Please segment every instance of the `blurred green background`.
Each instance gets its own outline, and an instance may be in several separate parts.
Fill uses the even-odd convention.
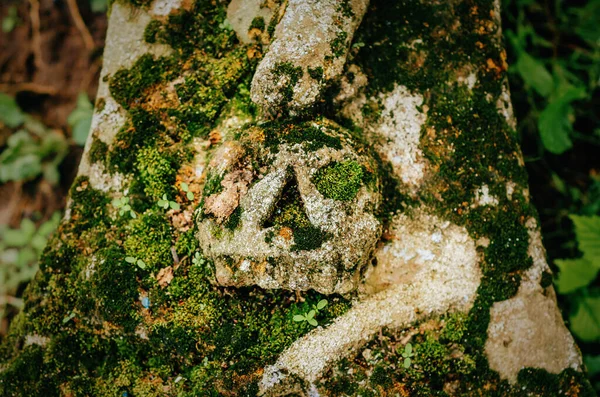
[[[529,177],[532,200],[538,209],[549,262],[555,273],[554,281],[565,320],[581,347],[589,375],[596,389],[600,392],[600,284],[597,276],[600,269],[600,82],[600,0],[573,1],[507,0],[502,3],[504,38],[508,56],[510,88]],[[38,258],[48,237],[57,226],[90,126],[105,34],[107,0],[2,0],[0,11],[1,29],[0,50],[0,339],[4,335],[11,320],[23,304],[21,298],[26,284],[35,274]]]

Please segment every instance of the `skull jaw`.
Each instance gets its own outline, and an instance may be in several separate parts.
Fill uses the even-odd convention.
[[[294,251],[279,236],[268,244],[264,237],[270,230],[239,230],[217,239],[205,232],[209,227],[199,229],[198,237],[204,247],[204,253],[213,260],[215,271],[215,281],[217,285],[239,287],[255,285],[265,289],[284,289],[302,291],[312,289],[323,294],[346,294],[356,289],[361,281],[361,272],[371,257],[381,232],[381,225],[374,216],[363,217],[358,221],[353,223],[315,249]]]

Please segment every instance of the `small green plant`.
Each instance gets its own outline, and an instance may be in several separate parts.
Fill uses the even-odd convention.
[[[124,260],[128,263],[137,265],[139,268],[144,269],[146,268],[146,265],[144,261],[135,257],[127,256]]]
[[[199,266],[203,265],[205,263],[205,259],[201,256],[199,252],[196,252],[193,257],[192,262],[194,265]]]
[[[407,343],[405,346],[401,355],[404,358],[403,363],[403,367],[407,369],[409,368],[412,363],[412,359],[414,356],[413,347],[411,343]]]
[[[13,98],[0,92],[0,127],[5,126],[9,128],[20,128],[9,136],[6,142],[6,146],[0,155],[0,182],[17,181],[30,181],[41,175],[52,185],[56,185],[60,178],[58,167],[68,153],[69,146],[64,136],[58,131],[46,128],[43,124],[27,114],[23,113]]]
[[[181,187],[182,191],[186,193],[186,195],[187,199],[191,201],[195,199],[194,193],[189,190],[189,185],[186,183],[181,183]]]
[[[170,208],[175,210],[179,210],[180,206],[177,202],[169,200],[168,199],[166,194],[164,194],[162,198],[158,202],[159,207],[166,209]]]
[[[306,313],[302,314],[298,314],[293,316],[293,321],[298,322],[304,322],[304,321],[313,326],[317,326],[318,323],[315,317],[319,312],[321,310],[327,305],[328,301],[324,299],[319,301],[316,305],[313,305],[311,310]]]
[[[68,115],[67,121],[72,129],[72,136],[73,140],[78,146],[84,146],[91,127],[93,112],[93,106],[86,93],[82,92],[78,96],[75,109]]]
[[[119,215],[122,216],[126,214],[127,212],[131,217],[132,218],[137,218],[137,215],[133,210],[130,204],[130,198],[126,196],[122,196],[124,197],[114,199],[113,202],[113,206],[118,209],[119,209]]]

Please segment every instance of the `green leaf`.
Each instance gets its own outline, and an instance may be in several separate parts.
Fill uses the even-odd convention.
[[[69,321],[75,317],[75,313],[73,312],[72,311],[69,315],[64,318],[63,317],[62,323],[65,324],[69,322]]]
[[[25,233],[19,229],[8,229],[3,232],[2,238],[5,244],[10,247],[23,247],[29,243],[30,237]]]
[[[131,209],[130,214],[131,218],[135,219],[137,218],[137,214],[132,210]]]
[[[75,143],[81,146],[85,144],[91,125],[93,113],[93,106],[89,100],[86,93],[81,92],[78,96],[76,106],[67,119],[68,124],[72,127],[72,136]]]
[[[306,318],[309,319],[313,319],[316,313],[316,311],[315,310],[311,310],[306,314]]]
[[[169,201],[169,205],[172,209],[177,210],[181,209],[180,208],[180,205],[177,203],[173,201]]]
[[[560,154],[572,147],[572,143],[569,135],[572,130],[572,122],[570,118],[572,111],[571,103],[575,100],[584,98],[586,94],[584,89],[579,87],[570,86],[558,97],[551,101],[545,109],[540,114],[538,121],[538,126],[542,142],[545,148],[552,153],[556,154]]]
[[[35,263],[37,261],[38,257],[36,253],[32,248],[28,247],[25,247],[20,249],[17,257],[16,265],[21,268],[23,268],[28,265]]]
[[[136,263],[138,267],[142,268],[140,269],[145,269],[146,267],[145,261],[144,263],[141,259],[138,259]]]
[[[555,261],[560,270],[556,283],[559,294],[568,294],[582,287],[585,287],[595,279],[598,271],[598,268],[592,265],[590,261],[584,258],[580,258],[578,259],[559,259]]]
[[[19,24],[20,20],[17,13],[17,7],[15,6],[11,6],[8,10],[8,11],[7,15],[3,18],[2,23],[2,30],[5,34],[10,32]]]
[[[313,326],[317,326],[318,324],[318,322],[313,318],[307,318],[307,322],[311,325]]]
[[[97,13],[107,12],[106,11],[108,7],[108,0],[90,0],[90,5],[92,12]]]
[[[305,321],[305,317],[302,315],[294,315],[293,317],[293,321],[298,322]]]
[[[38,254],[41,254],[45,247],[47,243],[47,238],[41,235],[37,234],[36,234],[32,239],[30,243],[31,247],[35,249]]]
[[[411,359],[409,358],[405,358],[403,363],[403,367],[407,369],[410,367],[411,363]]]
[[[135,257],[127,256],[125,259],[126,262],[131,263],[136,263],[137,259]]]
[[[195,197],[193,193],[191,192],[187,192],[186,195],[187,199],[191,201],[194,200]]]
[[[409,355],[411,355],[412,351],[412,345],[413,344],[409,343],[405,346],[405,352]]]
[[[600,21],[600,1],[588,1],[585,7],[578,8],[572,7],[569,9],[578,16],[578,20],[574,29],[577,34],[583,39],[587,41],[591,46],[597,48],[598,43],[600,40],[600,24],[597,22]]]
[[[584,257],[592,262],[593,265],[600,269],[600,216],[586,216],[570,215],[570,219],[573,221],[579,248],[583,253]]]
[[[541,62],[531,56],[524,51],[520,51],[516,64],[516,68],[519,73],[527,85],[531,86],[535,90],[542,96],[547,97],[552,93],[554,86],[552,76]]]
[[[317,309],[320,310],[324,308],[327,304],[328,303],[327,300],[323,299],[324,300],[320,300],[317,304]]]
[[[187,192],[189,191],[189,187],[187,183],[183,183],[182,181],[181,186],[182,191]]]
[[[590,296],[579,298],[577,312],[570,316],[571,327],[570,328],[577,337],[586,342],[595,342],[600,340],[600,297]]]
[[[590,378],[595,376],[596,374],[600,373],[600,355],[593,356],[591,355],[584,355],[583,359],[586,367],[588,371],[588,375]]]
[[[14,99],[10,96],[0,92],[0,121],[10,128],[14,128],[22,124],[25,120],[25,116],[19,107]]]
[[[12,163],[4,165],[5,164],[0,165],[0,182],[15,181],[24,181],[33,179],[42,173],[42,169],[41,158],[34,154],[24,154],[14,159]]]

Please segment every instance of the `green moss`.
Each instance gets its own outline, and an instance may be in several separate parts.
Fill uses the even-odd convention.
[[[144,40],[148,43],[156,43],[157,39],[157,36],[161,30],[162,24],[160,21],[156,20],[151,20],[146,27],[144,31]]]
[[[198,240],[194,234],[196,229],[191,229],[178,236],[175,246],[177,254],[180,256],[180,259],[185,256],[191,258],[199,248]]]
[[[85,176],[80,176],[75,179],[70,190],[70,196],[72,201],[71,206],[71,218],[73,221],[73,227],[74,231],[79,232],[89,229],[102,224],[108,224],[109,220],[107,216],[106,206],[110,201],[106,194],[98,190],[92,188],[89,182],[89,178]]]
[[[339,31],[336,36],[336,37],[331,43],[331,51],[334,58],[338,58],[345,54],[347,47],[347,42],[348,36],[347,32],[343,31]]]
[[[145,194],[154,200],[160,200],[165,194],[170,197],[173,192],[177,167],[177,163],[172,155],[160,151],[154,147],[140,149],[137,158],[136,167],[139,171],[137,174],[144,185],[144,190]]]
[[[123,328],[130,332],[135,328],[139,320],[135,308],[138,296],[137,290],[138,284],[136,280],[136,275],[137,271],[136,266],[125,261],[126,254],[121,248],[115,245],[111,245],[98,251],[96,255],[99,265],[92,276],[91,283],[92,288],[91,292],[93,296],[97,301],[98,309],[103,319]]]
[[[224,175],[218,174],[209,173],[206,180],[203,191],[203,197],[207,197],[211,195],[219,193],[223,190],[223,186],[221,185]]]
[[[349,201],[355,198],[358,191],[362,185],[364,176],[364,171],[360,164],[354,161],[346,161],[329,165],[317,171],[313,180],[316,187],[323,196],[330,199],[345,201]]]
[[[322,127],[316,126],[311,122],[300,122],[288,120],[280,122],[270,122],[260,126],[265,130],[265,145],[272,151],[276,153],[278,145],[282,143],[295,144],[300,144],[305,146],[307,150],[314,151],[324,147],[330,147],[336,149],[341,149],[342,147],[340,138],[332,136],[327,134]]]
[[[542,288],[547,288],[552,285],[553,281],[553,277],[551,272],[547,271],[543,271],[541,279],[540,284]]]
[[[312,250],[320,248],[323,243],[329,238],[329,235],[317,227],[311,226],[307,227],[299,227],[294,229],[293,233],[294,239],[294,244],[291,248],[291,251]]]
[[[112,172],[116,171],[124,173],[129,173],[134,171],[139,150],[145,147],[154,145],[158,137],[165,131],[157,115],[138,108],[130,110],[131,123],[126,125],[117,133],[113,142],[111,150],[108,157],[109,168]]]
[[[393,383],[393,379],[392,375],[393,373],[393,369],[389,369],[381,365],[377,365],[373,370],[372,374],[370,378],[370,382],[374,385],[379,386],[386,388],[391,387]]]
[[[235,230],[238,226],[240,222],[242,213],[242,208],[238,206],[230,216],[224,224],[225,228],[229,229],[230,230]]]
[[[255,17],[252,21],[250,25],[249,30],[252,29],[257,29],[261,31],[261,32],[265,30],[266,25],[263,17]]]
[[[164,26],[164,30],[159,36],[159,42],[167,44],[178,51],[184,56],[189,56],[199,49],[212,56],[220,56],[226,52],[234,48],[237,41],[235,33],[224,25],[226,18],[226,8],[221,6],[215,6],[212,0],[197,0],[191,10],[187,10],[174,14],[169,15],[167,22]],[[197,33],[202,31],[202,35]]]
[[[108,151],[108,145],[102,141],[95,137],[93,137],[89,152],[88,151],[89,161],[92,163],[102,162],[103,163],[106,159]]]
[[[156,271],[161,268],[171,265],[173,262],[171,251],[172,239],[172,233],[170,224],[162,212],[156,211],[148,210],[130,223],[127,237],[124,242],[124,246],[127,256],[135,257],[142,260],[146,263],[147,267],[146,271]]]
[[[139,8],[148,8],[152,2],[152,0],[113,0],[111,1],[116,1],[122,4],[126,4],[132,6],[130,7]]]
[[[464,335],[467,330],[467,315],[461,312],[457,312],[449,315],[445,320],[445,325],[440,335],[440,340],[455,343],[460,343],[463,339]]]
[[[272,227],[278,232],[284,227],[288,228],[292,231],[294,242],[291,248],[292,251],[303,250],[311,250],[319,248],[322,244],[329,236],[319,228],[313,226],[305,212],[304,205],[300,196],[295,179],[291,178],[283,189],[280,198],[276,204],[273,212],[264,224],[264,227]]]
[[[528,393],[534,393],[538,396],[545,396],[549,397],[563,395],[567,396],[590,397],[596,396],[596,394],[583,373],[569,368],[564,370],[559,374],[549,374],[546,370],[534,368],[525,368],[520,371],[518,375],[519,384],[521,384],[524,391]]]
[[[101,112],[104,110],[106,103],[105,99],[103,97],[99,97],[96,101],[95,108],[97,112]]]
[[[310,77],[319,82],[323,81],[324,76],[324,72],[323,67],[319,66],[314,68],[310,67],[307,67],[307,71]]]
[[[165,75],[167,70],[172,64],[172,60],[166,57],[162,57],[155,59],[150,54],[143,54],[130,69],[121,69],[114,74],[109,83],[109,87],[112,97],[127,110],[133,105],[135,101],[139,101],[143,96],[144,91],[154,85],[169,77]]]
[[[274,65],[272,71],[273,75],[280,80],[283,76],[288,80],[284,87],[280,88],[283,97],[279,105],[283,108],[285,108],[289,102],[293,99],[294,89],[295,86],[303,75],[302,67],[296,67],[290,62],[279,62]]]
[[[354,18],[355,14],[350,3],[350,0],[341,0],[339,4],[337,11],[342,14],[343,17],[350,18]]]

